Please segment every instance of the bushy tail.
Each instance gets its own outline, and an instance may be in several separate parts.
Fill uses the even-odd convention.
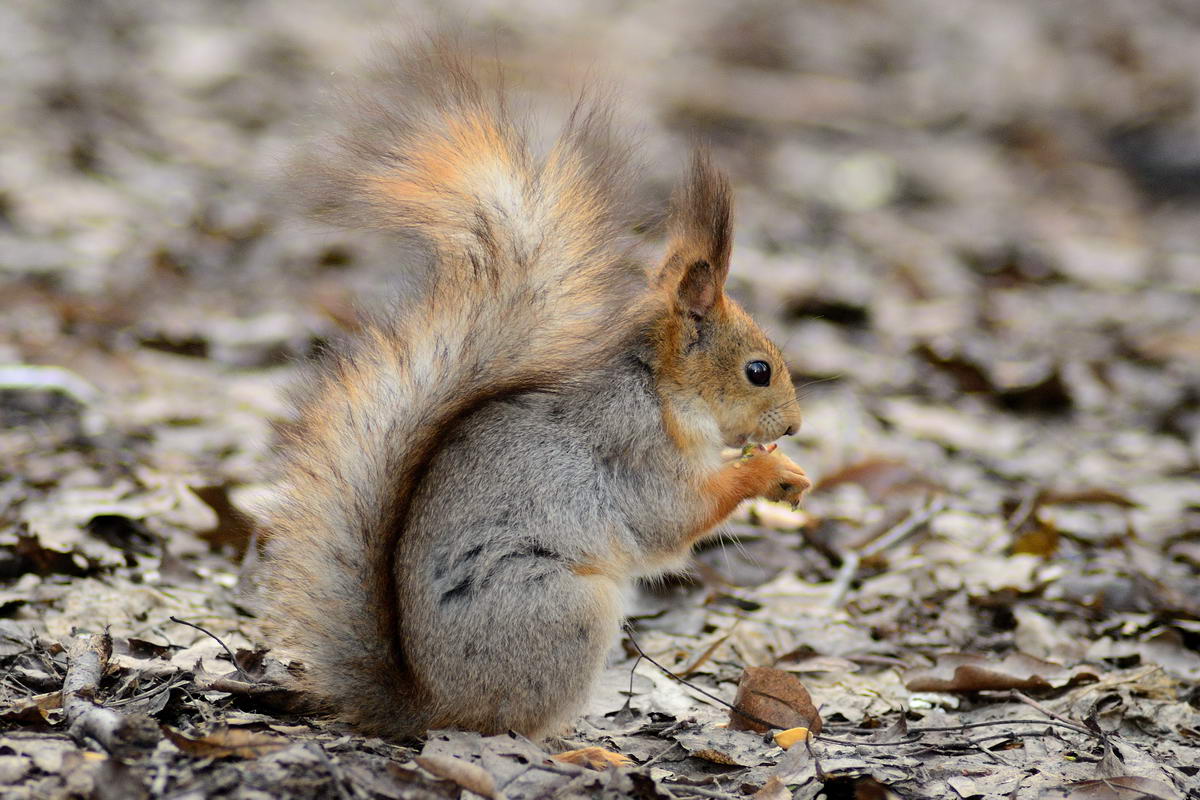
[[[334,147],[315,154],[306,186],[323,214],[341,221],[407,233],[430,257],[409,259],[420,276],[421,296],[392,315],[369,320],[346,351],[328,357],[298,402],[298,420],[285,428],[280,502],[268,512],[263,602],[265,619],[277,646],[305,662],[307,687],[335,713],[369,731],[399,736],[421,732],[420,698],[395,637],[398,624],[393,562],[412,493],[445,434],[480,404],[509,393],[560,386],[618,348],[633,329],[646,285],[644,269],[626,258],[621,243],[627,228],[615,212],[628,164],[601,107],[578,107],[557,144],[543,157],[531,153],[522,130],[506,110],[499,91],[483,87],[466,60],[437,41],[399,57],[386,88],[362,101]]]

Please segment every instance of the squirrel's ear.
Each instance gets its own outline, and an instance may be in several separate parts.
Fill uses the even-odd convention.
[[[715,269],[708,260],[699,260],[687,265],[682,278],[676,287],[676,300],[678,308],[695,318],[703,318],[716,302],[722,290],[722,280],[717,277]]]
[[[731,224],[731,194],[727,178],[713,166],[706,150],[699,149],[694,153],[687,178],[674,194],[668,226],[669,244],[659,279],[660,284],[673,292],[679,309],[695,317],[702,317],[719,301],[728,272],[732,239]]]

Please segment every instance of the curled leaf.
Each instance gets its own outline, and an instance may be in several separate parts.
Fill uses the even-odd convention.
[[[905,686],[912,692],[970,692],[990,690],[1044,690],[1098,680],[1097,673],[1086,667],[1066,668],[1061,665],[1021,653],[1011,653],[999,659],[976,654],[957,653],[940,655],[935,667],[910,671],[905,678]]]
[[[481,767],[464,759],[441,755],[427,755],[415,757],[414,761],[421,767],[434,776],[450,780],[462,788],[481,796],[489,798],[497,798],[497,791],[493,777]]]
[[[247,759],[252,759],[275,752],[288,746],[288,740],[277,735],[240,728],[220,728],[207,735],[199,737],[189,737],[167,726],[162,726],[163,734],[180,750],[190,755],[209,758],[220,758],[233,757]]]
[[[768,667],[746,667],[740,680],[734,704],[737,710],[731,710],[729,727],[734,730],[751,730],[764,734],[773,728],[785,730],[802,727],[810,729],[814,734],[821,731],[821,719],[809,693],[800,681],[791,673]]]

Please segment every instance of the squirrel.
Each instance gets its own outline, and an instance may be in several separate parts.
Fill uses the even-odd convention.
[[[406,293],[387,312],[366,317],[346,344],[323,355],[297,395],[294,420],[282,425],[276,499],[264,517],[260,583],[263,626],[274,649],[303,663],[302,687],[324,710],[368,734],[408,740],[434,728],[455,727],[491,734],[514,730],[535,740],[564,731],[581,708],[621,629],[623,598],[635,580],[681,568],[691,551],[745,499],[759,497],[798,503],[810,483],[803,470],[770,443],[801,425],[798,402],[783,355],[724,289],[732,243],[730,185],[703,150],[697,150],[667,210],[665,255],[654,265],[634,256],[629,199],[635,169],[628,145],[614,132],[609,105],[581,99],[556,142],[540,155],[530,145],[526,125],[456,46],[432,40],[397,54],[384,87],[358,105],[332,144],[301,165],[302,185],[326,220],[398,232],[408,243],[399,266]]]

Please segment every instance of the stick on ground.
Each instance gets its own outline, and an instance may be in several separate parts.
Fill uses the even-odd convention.
[[[99,705],[94,700],[100,682],[112,651],[111,637],[105,632],[75,639],[68,649],[69,664],[62,688],[62,703],[71,735],[77,740],[91,738],[111,754],[120,755],[155,746],[159,737],[158,725],[150,718],[140,714],[127,715]]]

